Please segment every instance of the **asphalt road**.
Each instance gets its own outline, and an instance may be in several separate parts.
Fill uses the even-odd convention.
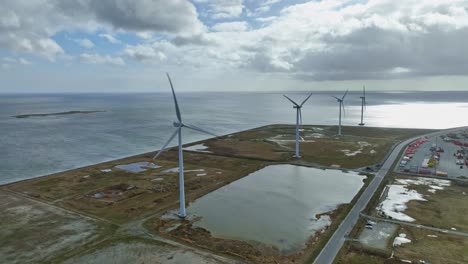
[[[402,142],[395,147],[387,158],[382,166],[375,176],[372,181],[357,201],[346,217],[317,257],[313,263],[316,264],[331,264],[345,242],[345,237],[351,232],[359,217],[360,212],[365,208],[385,176],[391,168],[396,159],[398,159],[401,150],[407,145],[413,141],[423,136],[432,136],[446,133],[453,130],[458,130],[463,128],[456,128],[432,133],[411,138]]]

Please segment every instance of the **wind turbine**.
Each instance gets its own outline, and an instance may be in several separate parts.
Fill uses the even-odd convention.
[[[293,108],[297,109],[296,110],[296,141],[295,156],[296,158],[300,158],[301,157],[299,153],[299,141],[300,137],[299,132],[299,126],[302,126],[302,118],[301,109],[305,102],[311,97],[312,93],[299,105],[291,99],[285,95],[282,95],[286,98],[291,102],[293,103]]]
[[[366,108],[366,101],[365,90],[365,86],[363,86],[363,95],[360,97],[362,102],[361,113],[361,122],[358,124],[361,126],[365,125],[363,121],[363,115],[364,111]]]
[[[168,73],[166,73],[169,83],[171,87],[175,108],[177,118],[177,122],[173,122],[173,124],[176,129],[167,142],[163,146],[159,152],[152,158],[155,159],[164,151],[167,150],[166,148],[176,135],[178,135],[178,151],[179,173],[179,201],[180,205],[179,210],[179,217],[184,218],[186,217],[185,202],[184,179],[183,151],[182,144],[182,128],[185,127],[193,130],[211,135],[218,137],[212,133],[193,125],[186,124],[182,122],[182,120],[177,100],[171,79]]]
[[[345,116],[344,100],[349,90],[346,90],[346,91],[342,97],[343,98],[339,98],[335,96],[331,96],[334,98],[339,102],[339,121],[338,132],[338,136],[340,136],[342,135],[341,130],[341,113],[343,108],[343,113]]]

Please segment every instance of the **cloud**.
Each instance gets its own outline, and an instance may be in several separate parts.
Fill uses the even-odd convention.
[[[441,75],[464,75],[468,72],[467,55],[462,44],[468,42],[468,26],[467,1],[407,1],[404,6],[390,0],[372,0],[365,3],[345,4],[341,1],[324,0],[319,2],[311,2],[290,6],[282,10],[279,16],[267,26],[254,31],[258,42],[245,41],[242,48],[250,54],[244,66],[263,72],[285,71],[300,79],[317,80],[393,79],[392,78]]]
[[[271,10],[271,6],[277,3],[281,2],[281,0],[264,0],[262,1],[254,1],[252,2],[256,4],[256,7],[252,9],[252,8],[247,10],[247,16],[252,17],[256,17],[260,15],[270,11]]]
[[[95,46],[93,42],[88,39],[79,39],[75,40],[81,47],[89,49],[93,48]]]
[[[32,64],[32,62],[26,59],[21,57],[17,58],[9,57],[3,57],[2,60],[3,61],[2,66],[3,69],[11,69],[18,65],[27,66]]]
[[[172,43],[178,46],[194,45],[205,46],[212,45],[213,41],[208,38],[206,34],[198,34],[200,35],[188,36],[178,36],[172,39]]]
[[[90,34],[95,34],[111,43],[118,44],[120,57],[87,52],[78,57],[83,63],[124,64],[123,58],[140,62],[180,68],[187,72],[194,69],[211,73],[224,71],[232,73],[272,74],[310,81],[409,78],[427,76],[468,75],[468,56],[465,45],[468,41],[468,0],[406,0],[404,4],[391,0],[372,0],[364,1],[346,0],[296,1],[288,6],[276,0],[255,1],[229,0],[176,0],[172,1],[154,0],[103,0],[99,1],[77,0],[6,0],[0,10],[0,48],[17,56],[22,53],[31,53],[52,60],[66,56],[64,50],[56,41],[57,32],[68,32],[83,31]],[[258,10],[254,17],[248,17],[249,10]],[[117,33],[122,37],[116,40]],[[5,60],[2,64],[11,64]]]
[[[176,0],[172,1],[158,0],[102,0],[98,1],[90,0],[51,0],[47,1],[39,0],[7,0],[2,2],[2,8],[0,8],[0,48],[9,51],[36,54],[52,61],[64,54],[64,50],[52,37],[59,32],[80,30],[90,32],[101,30],[109,31],[114,30],[133,32],[159,32],[167,34],[179,35],[187,37],[193,35],[199,34],[205,30],[204,24],[199,21],[197,12],[192,3],[187,0]],[[106,40],[115,42],[111,35],[105,35]],[[89,43],[82,43],[89,47]]]
[[[161,51],[156,47],[142,45],[138,45],[136,46],[129,46],[124,50],[124,54],[129,57],[135,60],[146,63],[157,63],[166,60],[167,56]]]
[[[146,40],[151,39],[153,35],[151,32],[137,32],[136,35],[140,38]]]
[[[237,32],[247,31],[249,26],[247,22],[243,21],[237,21],[235,22],[228,22],[215,24],[212,28],[213,30],[218,31]]]
[[[109,43],[116,44],[121,44],[122,42],[113,36],[113,35],[105,33],[101,33],[100,35],[99,33],[99,37],[103,38],[109,42]]]
[[[208,12],[210,16],[214,19],[226,19],[239,17],[242,14],[245,7],[242,0],[194,0],[194,2],[202,4],[206,4],[208,7]]]
[[[189,1],[183,0],[175,0],[171,1],[161,0],[101,0],[99,1],[88,1],[86,8],[92,12],[96,20],[109,24],[115,28],[132,31],[149,31],[188,34],[199,33],[203,28],[202,23],[198,20],[196,9]]]
[[[261,17],[255,18],[256,21],[261,22],[270,22],[276,19],[278,17],[274,16],[269,16],[267,17]]]
[[[18,61],[19,64],[24,65],[30,65],[33,63],[28,60],[23,58],[19,58]]]
[[[120,57],[112,57],[108,55],[102,56],[98,54],[94,53],[93,54],[89,53],[82,53],[79,58],[81,63],[92,64],[106,64],[119,65],[123,65],[125,64],[124,60]]]

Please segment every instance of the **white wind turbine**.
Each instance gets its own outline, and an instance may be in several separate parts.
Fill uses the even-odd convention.
[[[184,218],[186,217],[185,203],[184,180],[183,152],[182,143],[182,128],[185,127],[193,130],[212,135],[218,137],[212,133],[193,125],[189,125],[182,122],[182,120],[177,100],[174,90],[172,82],[170,78],[169,74],[166,73],[171,88],[174,101],[177,119],[179,121],[172,123],[176,129],[167,142],[163,146],[161,150],[152,158],[155,159],[165,150],[169,143],[173,140],[176,135],[178,135],[178,150],[179,172],[179,201],[180,205],[179,210],[179,217]]]
[[[358,124],[361,126],[365,125],[363,121],[363,115],[364,111],[366,108],[366,101],[365,86],[363,86],[363,95],[360,97],[361,99],[362,104],[361,109],[361,122]]]
[[[311,97],[312,93],[299,105],[291,99],[285,95],[282,95],[286,98],[291,102],[293,103],[293,108],[297,109],[296,110],[296,141],[295,156],[296,158],[300,158],[301,157],[299,153],[299,141],[300,137],[299,132],[299,127],[302,126],[302,116],[301,109],[305,102]]]
[[[338,132],[338,136],[340,136],[342,135],[341,130],[341,113],[343,109],[343,114],[345,115],[344,99],[346,96],[349,90],[346,90],[346,91],[342,97],[341,99],[335,96],[331,96],[334,98],[339,102],[339,121]]]

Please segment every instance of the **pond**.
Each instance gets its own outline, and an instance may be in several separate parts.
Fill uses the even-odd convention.
[[[316,215],[332,211],[340,204],[349,203],[362,187],[365,177],[353,172],[343,172],[339,170],[325,170],[300,166],[288,165],[270,165],[247,176],[206,195],[193,202],[187,209],[190,216],[201,218],[193,224],[208,230],[216,237],[240,240],[277,247],[282,254],[288,254],[303,249],[307,241],[315,232],[319,231],[331,223],[330,218],[326,215],[317,218]]]

